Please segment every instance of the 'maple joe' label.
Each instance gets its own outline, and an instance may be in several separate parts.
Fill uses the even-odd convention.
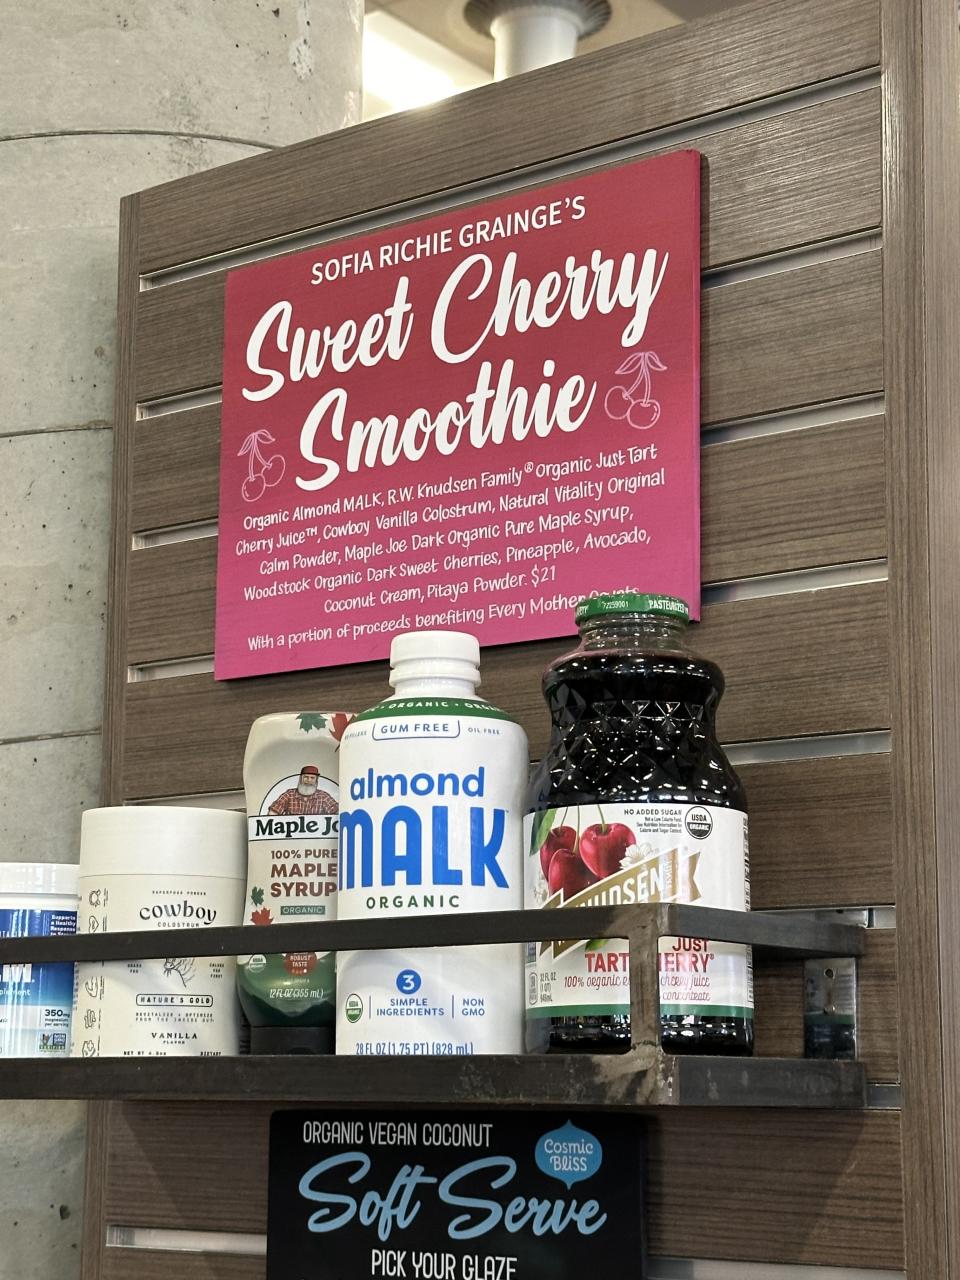
[[[527,769],[526,738],[519,726],[485,701],[423,697],[391,700],[358,716],[343,735],[340,758],[341,797],[338,914],[342,919],[519,909],[522,900],[521,815]],[[337,1054],[519,1053],[522,1039],[522,952],[518,945],[445,949],[340,953],[338,960]]]
[[[296,713],[273,713],[259,718],[252,724],[245,753],[243,774],[247,805],[248,863],[244,924],[256,926],[333,920],[336,916],[338,821],[338,743],[352,716],[345,712],[307,711]],[[243,1009],[254,1030],[254,1049],[260,1027],[332,1027],[334,1017],[335,959],[330,952],[294,951],[238,956],[238,989]]]
[[[339,787],[336,780],[322,775],[316,766],[307,764],[294,774],[277,779],[264,795],[259,813],[248,814],[248,884],[245,923],[257,925],[335,919],[336,907]],[[294,952],[240,957],[240,982],[243,993],[266,1002],[280,1002],[288,1017],[300,1016],[318,1000],[332,1002],[336,967],[332,953]]]
[[[627,905],[648,902],[681,902],[740,911],[749,909],[747,816],[740,811],[707,805],[608,803],[539,811],[524,818],[525,907],[545,909]],[[628,945],[623,939],[527,944],[526,1001],[528,1019],[629,1014]],[[752,974],[748,950],[741,946],[695,938],[661,938],[659,960],[661,1012],[664,1016],[751,1017],[753,1006]]]

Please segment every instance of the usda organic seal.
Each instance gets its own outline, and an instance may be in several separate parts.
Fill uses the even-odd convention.
[[[363,1015],[364,1007],[363,1001],[359,995],[355,993],[351,993],[346,998],[344,1004],[344,1013],[347,1020],[350,1024],[355,1024],[360,1020]]]

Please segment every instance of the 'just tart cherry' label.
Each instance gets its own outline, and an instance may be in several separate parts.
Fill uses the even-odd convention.
[[[681,902],[734,910],[749,910],[747,817],[740,811],[705,805],[614,803],[537,811],[525,818],[525,907],[542,909],[629,905],[647,902]],[[622,939],[528,943],[526,958],[526,1002],[528,1018],[629,1015],[628,944]],[[752,1017],[752,976],[748,949],[701,938],[661,938],[659,964],[661,1013],[666,1016]]]

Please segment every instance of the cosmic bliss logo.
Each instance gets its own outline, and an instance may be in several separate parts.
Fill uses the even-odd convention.
[[[614,1116],[517,1113],[490,1119],[487,1113],[357,1113],[342,1115],[281,1112],[274,1114],[271,1133],[267,1280],[354,1280],[365,1276],[424,1280],[582,1280],[583,1268],[613,1249],[629,1251],[632,1275],[645,1276],[641,1180],[642,1122],[634,1117]]]

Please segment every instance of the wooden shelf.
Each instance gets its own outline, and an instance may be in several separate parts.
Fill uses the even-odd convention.
[[[849,1109],[865,1106],[865,1075],[861,1063],[764,1058],[681,1057],[635,1048],[625,1054],[492,1057],[380,1057],[367,1059],[309,1056],[213,1058],[111,1058],[56,1060],[12,1059],[0,1062],[0,1098],[18,1098],[229,1102],[281,1100],[313,1106],[468,1107],[492,1106],[636,1109],[669,1106],[814,1108]]]
[[[308,950],[327,951],[533,942],[621,936],[629,941],[633,1046],[625,1054],[419,1057],[287,1056],[283,1057],[26,1059],[0,1061],[0,1097],[299,1102],[312,1105],[479,1106],[654,1108],[661,1106],[855,1108],[865,1105],[865,1075],[861,1062],[664,1054],[659,1046],[658,944],[660,936],[697,936],[754,946],[755,951],[779,958],[860,956],[865,942],[862,927],[798,914],[742,913],[678,904],[647,904],[638,906],[335,922],[111,933],[61,938],[9,938],[0,940],[0,963],[98,962],[189,955],[205,957]]]

